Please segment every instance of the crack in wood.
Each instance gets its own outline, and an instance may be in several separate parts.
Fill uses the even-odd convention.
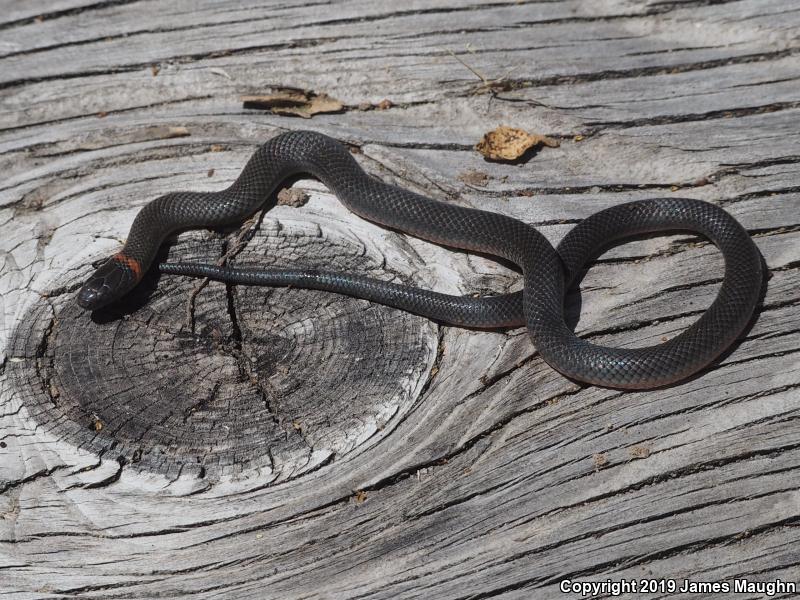
[[[38,83],[59,81],[119,74],[150,69],[153,63],[159,63],[168,62],[178,64],[196,62],[201,60],[240,55],[245,55],[257,52],[270,52],[301,47],[306,48],[328,41],[321,38],[321,40],[295,40],[270,44],[257,44],[223,51],[208,51],[160,57],[151,61],[136,63],[120,64],[112,68],[96,68],[83,71],[71,72],[65,72],[53,75],[46,75],[34,77],[23,77],[13,80],[0,81],[0,91]]]
[[[12,480],[4,482],[0,481],[0,494],[4,494],[9,490],[17,488],[40,479],[49,477],[53,474],[61,470],[69,468],[69,465],[58,465],[56,466],[39,470],[18,480]]]
[[[126,462],[125,458],[122,456],[115,458],[118,466],[114,473],[105,478],[80,486],[84,489],[94,489],[107,487],[119,481]]]
[[[640,118],[623,121],[594,121],[590,120],[585,122],[586,126],[602,129],[624,129],[648,126],[734,118],[740,118],[753,115],[790,110],[800,107],[800,101],[789,101],[785,102],[777,102],[756,106],[721,109],[699,113],[686,113],[678,115],[660,115],[652,117]]]
[[[570,85],[598,81],[624,79],[675,74],[712,69],[725,66],[775,60],[795,55],[800,53],[800,48],[793,47],[785,49],[747,54],[725,58],[683,63],[665,66],[659,65],[647,67],[638,67],[627,69],[610,69],[599,71],[567,75],[555,75],[539,78],[512,78],[507,80],[512,89],[520,89],[549,86]],[[462,79],[443,80],[442,83],[464,83]]]
[[[632,555],[626,558],[599,563],[591,568],[573,572],[559,574],[559,579],[567,579],[588,578],[605,572],[609,569],[627,568],[644,564],[651,563],[678,555],[738,543],[743,539],[745,532],[715,536],[699,541],[682,544],[642,556]],[[800,516],[794,516],[778,520],[752,528],[747,530],[746,537],[750,538],[789,526],[794,526],[800,522]],[[546,580],[541,583],[550,583],[554,580]]]
[[[74,16],[103,9],[140,2],[140,0],[104,0],[99,2],[58,10],[54,10],[35,13],[28,17],[4,22],[0,22],[0,30],[8,29],[22,25],[27,25],[34,21],[36,17],[48,20],[70,16]]]
[[[143,105],[112,109],[106,112],[107,116],[131,113],[148,109],[192,103],[199,101],[215,98],[211,93],[172,100],[164,100]],[[85,113],[78,115],[28,123],[9,127],[0,127],[0,133],[7,133],[40,127],[53,126],[89,118],[97,118],[97,113]],[[86,153],[86,148],[77,148],[72,150],[56,152],[42,152],[37,155],[41,157],[55,158],[77,154]],[[33,152],[40,150],[45,150],[51,146],[48,142],[41,144],[32,144],[25,147],[26,151]],[[123,144],[111,143],[101,148],[94,148],[94,150],[116,147]],[[12,151],[11,150],[0,152],[0,156]]]

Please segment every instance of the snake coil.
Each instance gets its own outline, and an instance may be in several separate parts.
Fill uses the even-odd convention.
[[[286,177],[308,172],[329,187],[349,210],[368,220],[442,245],[503,257],[522,268],[525,291],[486,298],[458,297],[346,274],[312,270],[252,270],[180,263],[159,265],[163,273],[203,276],[235,283],[305,287],[338,292],[401,308],[445,323],[475,327],[496,327],[526,324],[535,347],[547,363],[568,377],[597,385],[627,389],[646,389],[679,382],[705,367],[731,345],[748,323],[758,302],[762,280],[761,256],[744,228],[724,210],[703,201],[681,198],[658,198],[617,205],[588,217],[569,232],[555,250],[535,228],[505,215],[443,203],[377,180],[365,173],[342,143],[316,132],[299,131],[280,134],[260,147],[231,186],[219,192],[181,192],[165,194],[146,205],[135,219],[124,247],[96,270],[79,291],[77,301],[82,308],[93,311],[118,300],[136,286],[151,265],[162,242],[171,233],[186,228],[235,224],[255,212]],[[596,345],[577,337],[564,321],[564,292],[584,264],[612,241],[644,233],[685,229],[705,235],[719,247],[725,259],[725,277],[714,303],[692,326],[667,342],[646,348],[622,349]]]

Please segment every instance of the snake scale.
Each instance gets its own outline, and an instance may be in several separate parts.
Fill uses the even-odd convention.
[[[181,229],[235,224],[255,212],[287,177],[303,173],[312,174],[328,186],[348,209],[367,220],[443,245],[504,258],[521,267],[524,283],[523,292],[482,298],[452,296],[352,275],[316,270],[259,270],[180,263],[159,265],[163,273],[204,276],[232,283],[293,286],[329,290],[397,307],[441,322],[470,327],[499,327],[525,324],[538,352],[549,365],[570,378],[597,385],[625,389],[653,388],[681,381],[708,365],[733,343],[747,325],[759,300],[762,281],[762,264],[759,252],[744,228],[724,210],[704,201],[682,198],[657,198],[621,204],[593,214],[574,227],[555,249],[536,229],[516,219],[500,214],[444,203],[383,182],[365,173],[345,146],[330,137],[310,131],[292,131],[275,136],[257,149],[238,178],[226,189],[218,192],[171,192],[148,203],[137,215],[123,248],[98,268],[78,292],[77,303],[86,310],[97,310],[123,297],[139,283],[166,237]],[[563,296],[586,262],[613,241],[642,233],[682,230],[700,233],[715,243],[725,257],[725,275],[716,300],[693,325],[665,343],[643,348],[623,349],[596,345],[575,335],[565,322]]]

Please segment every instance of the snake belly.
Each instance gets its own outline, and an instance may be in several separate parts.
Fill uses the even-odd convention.
[[[92,311],[117,301],[134,288],[149,268],[166,236],[185,228],[222,226],[238,223],[256,211],[286,178],[306,172],[323,181],[349,210],[366,219],[442,245],[502,257],[519,266],[523,274],[524,292],[481,298],[453,296],[352,275],[315,270],[270,269],[259,270],[184,264],[160,265],[161,272],[211,277],[232,283],[296,286],[334,291],[394,306],[446,323],[475,327],[498,327],[525,324],[537,351],[548,364],[568,377],[591,384],[624,389],[648,389],[682,381],[709,364],[733,343],[747,325],[759,300],[762,282],[762,258],[744,228],[727,212],[711,204],[688,198],[657,198],[621,204],[591,215],[571,230],[556,249],[533,227],[507,216],[437,201],[376,179],[364,172],[344,145],[328,136],[306,130],[280,134],[259,147],[235,182],[220,192],[180,192],[165,194],[146,205],[135,219],[123,249],[99,267],[78,292],[77,304]],[[693,325],[665,343],[643,348],[623,349],[597,345],[576,336],[564,321],[564,291],[588,261],[611,242],[638,234],[678,230],[698,232],[716,244],[725,258],[725,276],[715,301]]]

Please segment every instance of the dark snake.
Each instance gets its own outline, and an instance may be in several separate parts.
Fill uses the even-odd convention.
[[[316,270],[259,270],[180,263],[159,265],[163,273],[203,276],[231,283],[294,286],[332,291],[392,306],[445,323],[470,327],[496,327],[526,325],[537,351],[548,364],[570,378],[602,386],[629,389],[653,388],[681,381],[708,365],[733,343],[748,323],[759,300],[762,281],[761,255],[743,227],[725,211],[704,201],[682,198],[660,198],[629,202],[595,213],[575,226],[555,249],[535,228],[505,215],[440,202],[380,181],[364,172],[345,146],[322,134],[306,131],[279,134],[259,148],[230,187],[218,192],[171,192],[150,202],[137,214],[123,249],[100,266],[79,291],[77,304],[93,311],[121,298],[136,286],[151,265],[164,239],[176,231],[193,227],[230,225],[241,221],[259,209],[282,182],[292,175],[310,173],[330,188],[349,210],[366,219],[438,244],[505,258],[521,268],[524,281],[523,292],[482,298],[453,296],[353,275]],[[665,343],[643,348],[625,349],[598,346],[576,336],[565,322],[564,299],[566,290],[584,266],[612,241],[640,234],[679,230],[697,232],[710,239],[721,250],[725,261],[724,279],[714,302],[692,326]]]

